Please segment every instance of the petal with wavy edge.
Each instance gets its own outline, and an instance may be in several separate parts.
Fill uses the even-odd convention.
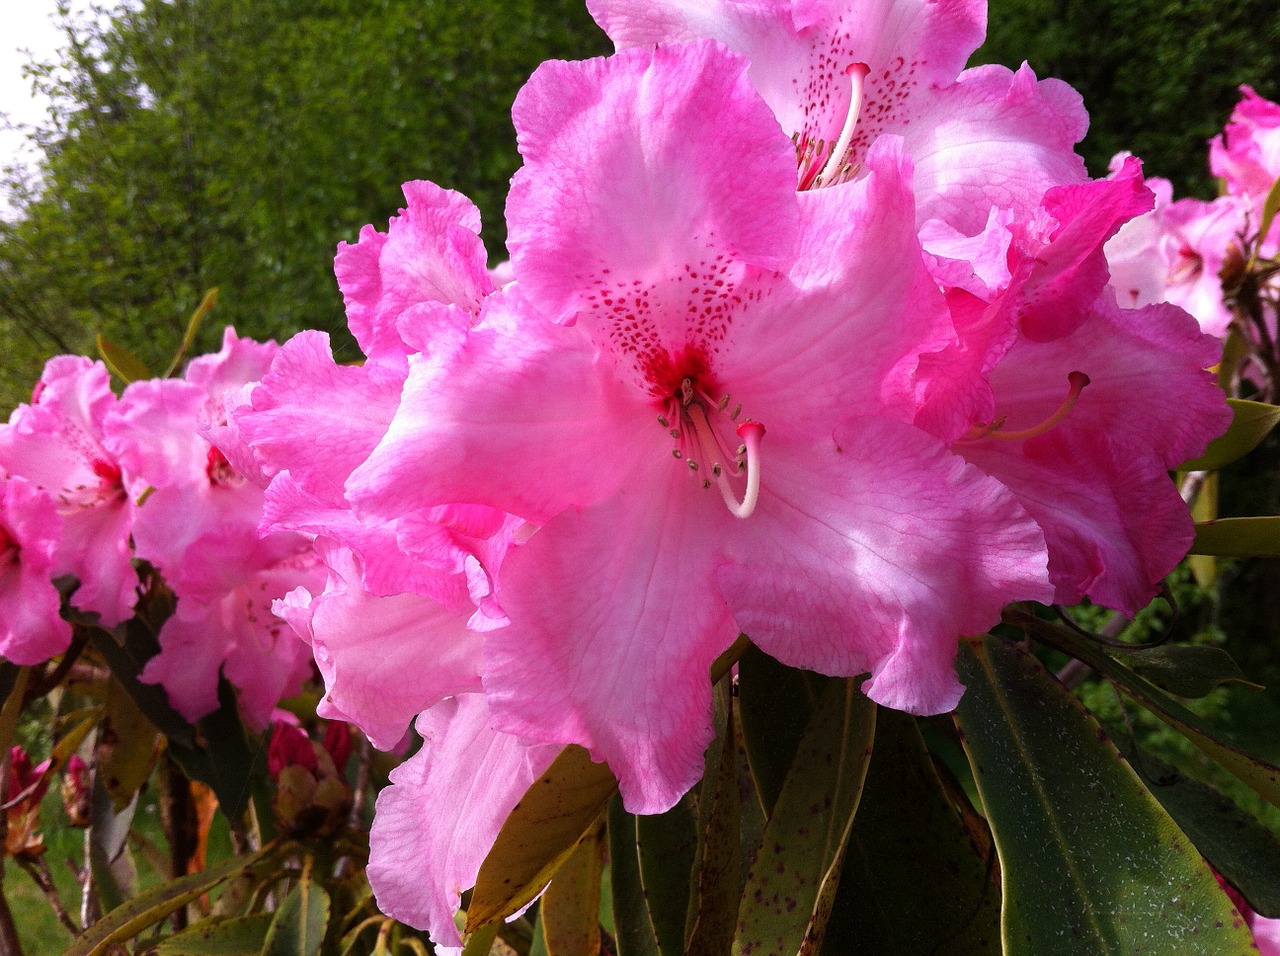
[[[481,864],[493,846],[503,822],[531,784],[549,767],[560,747],[532,744],[491,729],[484,695],[469,694],[441,702],[420,716],[416,725],[425,742],[419,752],[391,772],[391,785],[379,794],[371,833],[368,877],[381,912],[429,932],[437,948],[462,946],[454,918],[463,891],[473,885]]]

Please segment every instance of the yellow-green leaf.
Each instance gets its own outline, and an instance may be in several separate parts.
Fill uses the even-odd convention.
[[[201,325],[217,304],[218,289],[215,287],[208,290],[191,316],[182,342],[179,349],[166,372],[165,378],[172,376],[180,366],[183,358],[193,345]]]
[[[154,949],[155,956],[259,956],[267,931],[274,914],[262,913],[247,916],[219,917],[204,920],[161,941]]]
[[[617,789],[617,781],[606,764],[593,762],[585,749],[573,744],[565,748],[542,776],[534,782],[503,825],[493,847],[480,868],[467,916],[467,932],[510,916],[533,900],[584,837],[593,832],[593,825]]]
[[[1193,519],[1198,523],[1218,519],[1219,475],[1216,471],[1205,475],[1191,509]],[[1201,588],[1208,589],[1214,584],[1217,574],[1217,561],[1214,556],[1193,554],[1188,557],[1188,563],[1196,582]]]
[[[1195,537],[1190,550],[1192,554],[1226,557],[1280,557],[1280,516],[1257,517],[1227,518],[1197,523],[1195,527]]]
[[[113,679],[108,684],[104,726],[97,745],[97,772],[112,800],[115,811],[119,814],[148,779],[155,756],[158,732],[119,682]]]
[[[262,948],[262,956],[318,956],[324,940],[330,911],[329,897],[324,888],[310,879],[310,866],[305,866],[301,877],[286,897],[273,919]]]
[[[104,916],[75,940],[63,956],[99,956],[108,952],[112,945],[132,938],[164,919],[172,913],[275,851],[276,847],[267,847],[255,853],[227,858],[208,867],[202,871],[161,884],[133,898]]]
[[[580,842],[558,870],[540,903],[540,923],[548,956],[598,956],[601,946],[600,919],[601,883],[605,832],[604,821],[600,820],[592,836]]]
[[[96,344],[99,354],[110,370],[126,384],[141,380],[152,378],[152,374],[144,362],[128,349],[113,343],[98,334],[96,338]]]
[[[1233,411],[1233,419],[1226,432],[1211,442],[1204,454],[1183,464],[1179,471],[1209,471],[1219,469],[1241,458],[1263,441],[1280,420],[1280,406],[1240,399],[1227,399]]]

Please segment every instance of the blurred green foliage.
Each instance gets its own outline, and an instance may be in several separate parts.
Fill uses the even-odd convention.
[[[132,350],[158,371],[177,347],[187,317],[208,287],[220,287],[219,307],[198,348],[215,348],[220,325],[232,323],[245,334],[281,337],[307,326],[342,334],[344,317],[331,266],[337,242],[354,240],[363,223],[384,223],[402,205],[401,182],[424,177],[468,194],[481,208],[490,255],[504,259],[502,213],[507,181],[519,164],[509,112],[516,91],[542,59],[602,54],[611,48],[578,0],[513,0],[459,3],[427,0],[141,0],[108,17],[63,17],[68,45],[60,63],[34,67],[33,80],[55,97],[49,128],[35,134],[42,151],[39,191],[12,174],[7,185],[18,217],[0,225],[0,332],[7,344],[1,405],[24,401],[45,357],[59,351],[88,351],[96,331]]]
[[[1060,77],[1081,92],[1091,117],[1091,128],[1081,150],[1093,175],[1105,175],[1109,158],[1124,149],[1144,158],[1146,174],[1172,179],[1177,196],[1194,195],[1210,199],[1216,192],[1207,167],[1206,141],[1219,132],[1239,97],[1238,85],[1249,84],[1263,97],[1280,100],[1280,6],[1269,0],[1023,0],[991,0],[988,39],[974,61],[1003,63],[1015,68],[1025,59],[1041,77]]]

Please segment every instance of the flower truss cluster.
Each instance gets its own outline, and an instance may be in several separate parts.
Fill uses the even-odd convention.
[[[38,664],[68,649],[72,628],[60,614],[61,588],[73,610],[110,629],[133,617],[142,588],[166,586],[177,596],[176,610],[159,631],[160,653],[148,663],[142,679],[164,686],[173,707],[192,722],[217,709],[220,672],[239,689],[242,712],[251,725],[264,728],[278,699],[295,692],[312,670],[307,647],[271,611],[271,603],[298,585],[323,580],[323,572],[303,535],[258,535],[263,495],[208,439],[221,429],[241,390],[266,372],[277,347],[239,338],[228,328],[220,352],[192,360],[182,379],[154,379],[132,382],[119,398],[111,391],[106,366],[77,356],[50,359],[29,404],[21,405],[0,429],[0,546],[3,550],[0,625],[0,657],[21,665]]]
[[[454,911],[511,808],[565,744],[581,744],[616,773],[627,810],[648,814],[668,809],[698,780],[712,729],[711,665],[744,634],[778,661],[834,675],[870,674],[863,690],[878,703],[922,715],[949,711],[964,692],[952,667],[959,636],[988,630],[1010,601],[1098,602],[1131,614],[1147,602],[1190,543],[1193,525],[1167,471],[1202,450],[1231,417],[1210,374],[1219,347],[1177,306],[1116,301],[1103,245],[1154,201],[1134,160],[1105,180],[1089,180],[1074,149],[1087,124],[1078,96],[1062,83],[996,67],[963,68],[985,32],[982,0],[648,2],[597,0],[591,10],[619,47],[610,58],[542,64],[517,98],[513,113],[523,160],[506,205],[511,259],[498,281],[488,271],[474,205],[430,183],[408,183],[400,215],[338,251],[337,274],[364,364],[339,364],[322,332],[303,332],[284,345],[218,437],[225,457],[267,478],[261,531],[309,535],[328,580],[296,589],[275,606],[310,644],[327,687],[320,714],[356,723],[379,748],[395,747],[412,721],[425,742],[378,798],[369,874],[382,909],[457,947]]]
[[[1264,379],[1271,380],[1278,361],[1275,306],[1280,287],[1275,281],[1275,260],[1280,248],[1280,226],[1266,220],[1265,208],[1280,179],[1280,106],[1259,96],[1249,86],[1241,86],[1243,96],[1222,133],[1209,143],[1209,167],[1222,185],[1223,193],[1211,202],[1190,198],[1172,200],[1172,186],[1165,180],[1149,180],[1158,197],[1154,210],[1126,224],[1106,247],[1118,300],[1132,307],[1165,300],[1179,305],[1196,317],[1205,332],[1223,338],[1235,328],[1264,365]]]

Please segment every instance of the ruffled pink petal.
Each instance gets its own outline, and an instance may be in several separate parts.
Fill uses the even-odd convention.
[[[735,640],[738,630],[714,588],[713,574],[734,523],[714,488],[704,492],[688,474],[662,465],[614,499],[588,510],[570,509],[550,522],[506,559],[499,596],[512,624],[486,635],[484,684],[498,729],[532,739],[582,745],[617,774],[626,808],[633,813],[658,813],[672,806],[701,776],[704,751],[712,736],[710,665]]]
[[[306,330],[293,337],[280,350],[270,370],[252,393],[252,407],[237,410],[234,418],[240,437],[249,445],[271,476],[286,468],[301,487],[326,501],[342,502],[345,481],[382,438],[398,406],[404,373],[372,362],[362,366],[337,365],[333,359],[327,333]]]
[[[579,329],[560,327],[495,303],[454,356],[414,357],[399,409],[382,442],[352,475],[346,491],[357,513],[388,521],[437,504],[466,503],[487,505],[541,523],[570,505],[587,506],[614,493],[640,460],[669,455],[670,440],[657,424],[653,399],[601,368],[596,349]]]
[[[104,424],[104,444],[116,457],[131,487],[140,495],[147,487],[156,488],[187,486],[206,481],[209,445],[195,433],[208,396],[198,385],[174,379],[152,379],[132,383],[106,417]]]
[[[1260,205],[1280,175],[1280,106],[1260,96],[1249,86],[1241,85],[1242,96],[1222,134],[1210,141],[1210,167],[1215,176],[1225,179],[1231,194],[1251,197]]]
[[[495,289],[486,269],[486,253],[479,237],[480,220],[477,208],[462,195],[429,182],[417,181],[403,185],[407,205],[390,222],[386,235],[365,226],[356,245],[340,244],[334,268],[346,303],[350,328],[362,350],[371,360],[402,369],[410,348],[401,336],[398,323],[404,311],[425,301],[458,306],[472,314],[478,314],[483,298]]]
[[[551,61],[542,65],[518,95],[513,113],[525,166],[515,174],[508,202],[509,247],[525,296],[555,319],[569,321],[583,311],[611,323],[618,306],[643,319],[644,329],[636,331],[614,324],[611,334],[635,340],[635,348],[664,347],[673,353],[685,343],[689,318],[746,264],[774,270],[789,260],[796,228],[794,152],[765,104],[745,79],[746,61],[714,43],[626,51],[611,58],[572,63]],[[647,307],[644,298],[657,295],[659,301]]]
[[[417,727],[425,742],[419,752],[391,772],[391,785],[379,793],[370,839],[368,877],[381,912],[429,932],[437,948],[462,946],[453,918],[464,890],[471,887],[507,816],[532,783],[545,771],[561,748],[528,743],[491,729],[484,695],[470,694],[441,702],[418,718]]]
[[[1031,428],[1048,419],[1066,398],[1068,374],[1081,371],[1090,378],[1067,418],[1045,434],[1022,441],[1001,441],[995,438],[958,442],[955,450],[1007,485],[1046,531],[1057,603],[1074,604],[1084,596],[1131,613],[1144,606],[1191,543],[1191,518],[1166,473],[1202,450],[1231,420],[1223,394],[1204,367],[1217,359],[1218,343],[1199,332],[1191,318],[1175,307],[1164,304],[1124,311],[1104,297],[1073,335],[1048,343],[1019,341],[990,376],[1005,432]]]
[[[327,716],[339,716],[359,726],[375,746],[388,751],[402,738],[412,718],[445,697],[480,690],[481,639],[466,627],[469,611],[452,611],[435,602],[412,594],[376,597],[363,589],[361,563],[348,549],[322,545],[329,581],[315,597],[295,591],[287,601],[277,602],[276,610],[310,646],[327,688],[323,704]]]
[[[732,539],[734,561],[718,568],[717,581],[737,623],[761,648],[785,663],[830,674],[872,673],[865,692],[881,704],[921,715],[952,709],[963,690],[952,668],[959,635],[980,633],[998,622],[1002,606],[1015,600],[1045,600],[1050,598],[1043,535],[1012,494],[918,429],[889,420],[855,419],[840,427],[820,445],[795,447],[783,439],[766,448],[760,506]]]
[[[1069,183],[1083,183],[1087,177],[1083,161],[1074,151],[1089,125],[1080,95],[1060,79],[1039,80],[1025,63],[1015,74],[1000,66],[984,66],[965,71],[954,85],[938,91],[908,127],[902,129],[907,151],[915,161],[919,220],[940,219],[966,235],[974,235],[983,229],[992,207],[1011,211],[1020,219],[1032,214],[1047,189]]]
[[[52,583],[55,555],[63,523],[53,500],[21,477],[2,477],[0,481],[0,657],[22,666],[39,664],[64,651],[70,643],[71,626],[60,617],[60,596]]]

